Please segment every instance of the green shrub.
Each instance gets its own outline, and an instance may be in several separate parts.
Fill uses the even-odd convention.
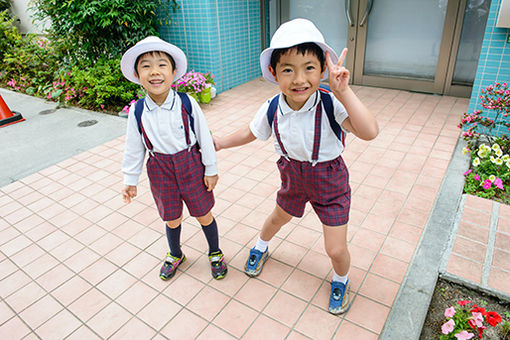
[[[94,65],[87,67],[83,67],[77,66],[73,67],[69,74],[69,85],[76,91],[80,91],[83,95],[75,100],[79,105],[92,109],[108,110],[117,113],[127,103],[136,98],[138,93],[141,93],[141,86],[130,82],[125,79],[120,70],[120,57],[113,59],[101,58]]]
[[[2,61],[5,54],[12,50],[21,39],[21,36],[17,28],[13,24],[13,19],[9,15],[7,10],[3,10],[5,11],[0,11],[0,61]]]
[[[69,40],[72,53],[70,57],[96,60],[103,57],[115,57],[120,55],[128,48],[148,35],[157,35],[157,27],[158,20],[156,11],[168,6],[168,1],[154,0],[139,1],[135,0],[78,0],[68,1],[46,0],[34,0],[35,17],[40,20],[50,18],[52,23],[50,33],[56,37]]]

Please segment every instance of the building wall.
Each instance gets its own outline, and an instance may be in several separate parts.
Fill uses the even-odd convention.
[[[471,113],[476,110],[482,110],[486,114],[490,116],[488,112],[481,107],[480,102],[480,90],[496,82],[502,83],[506,82],[510,84],[510,45],[507,41],[510,31],[510,29],[497,27],[496,24],[501,3],[501,0],[492,0],[480,56],[475,79],[471,96],[469,108],[468,112]],[[493,131],[495,134],[504,132],[505,131]],[[508,136],[508,131],[505,132]]]
[[[40,34],[44,32],[44,29],[49,27],[49,22],[36,22],[34,23],[32,18],[33,10],[31,9],[32,3],[31,5],[30,0],[11,0],[11,10],[14,15],[17,19],[15,23],[21,33],[25,34],[30,33]]]
[[[188,59],[188,69],[203,72],[210,72],[215,76],[217,92],[226,90],[260,76],[259,57],[261,46],[260,0],[189,0],[185,1],[179,1],[180,7],[175,13],[169,9],[170,24],[163,24],[160,28],[160,37],[180,47],[185,53]],[[165,16],[165,11],[160,11],[159,15]]]

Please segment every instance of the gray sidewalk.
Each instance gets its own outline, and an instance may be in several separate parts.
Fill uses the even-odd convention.
[[[125,133],[126,125],[126,119],[101,113],[75,108],[62,108],[56,109],[57,103],[0,88],[0,94],[10,110],[20,112],[26,120],[0,128],[0,144],[2,148],[0,152],[0,187],[6,185],[82,152],[120,136]]]

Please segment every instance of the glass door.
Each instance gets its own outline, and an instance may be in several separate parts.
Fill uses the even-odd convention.
[[[490,0],[323,0],[319,1],[291,0],[270,0],[273,4],[278,2],[280,22],[300,17],[311,19],[322,32],[328,44],[339,54],[345,46],[350,50],[346,59],[346,66],[351,72],[351,82],[360,85],[368,85],[433,93],[469,96],[481,47]]]

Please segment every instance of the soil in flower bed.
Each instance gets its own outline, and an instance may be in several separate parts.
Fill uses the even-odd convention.
[[[495,311],[504,319],[510,321],[510,317],[505,316],[505,312],[510,313],[510,301],[505,301],[472,289],[439,278],[433,294],[426,319],[421,333],[420,340],[425,340],[438,339],[441,334],[441,326],[446,320],[444,315],[445,309],[456,304],[460,300],[469,300],[488,311]],[[489,326],[483,333],[483,339],[503,339],[498,331],[501,326],[501,322],[498,326],[494,327]],[[472,339],[478,339],[478,335]]]

